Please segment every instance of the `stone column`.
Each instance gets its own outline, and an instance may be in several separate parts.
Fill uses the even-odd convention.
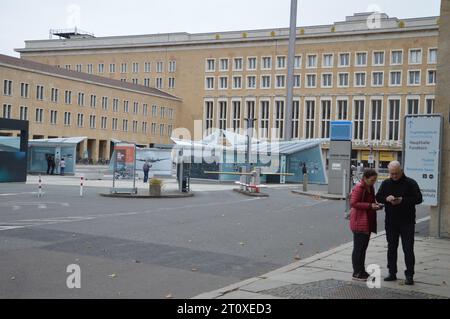
[[[440,173],[440,177],[442,181],[441,186],[441,200],[440,200],[442,216],[441,217],[441,237],[450,238],[450,116],[449,112],[450,106],[450,19],[450,0],[441,0],[441,14],[439,20],[439,34],[438,53],[437,82],[436,93],[435,112],[443,115],[444,119],[443,147],[442,152],[442,169]],[[438,208],[431,208],[430,234],[435,237],[438,233]]]

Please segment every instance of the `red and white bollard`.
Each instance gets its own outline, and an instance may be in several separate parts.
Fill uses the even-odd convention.
[[[41,175],[39,175],[38,186],[38,197],[42,197],[42,179]]]
[[[83,190],[84,182],[84,178],[82,175],[80,183],[80,197],[83,197]]]

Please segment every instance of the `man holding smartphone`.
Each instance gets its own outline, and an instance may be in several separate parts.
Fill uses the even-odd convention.
[[[401,165],[398,161],[393,161],[388,166],[390,178],[384,181],[380,187],[376,197],[378,203],[385,204],[386,217],[385,222],[386,234],[388,245],[388,266],[389,274],[384,281],[393,281],[397,280],[397,254],[399,242],[399,238],[401,238],[403,251],[405,256],[406,271],[405,272],[405,285],[414,285],[414,269],[415,265],[414,244],[414,239],[416,219],[416,210],[415,206],[423,202],[422,194],[416,181],[406,176],[403,171]]]

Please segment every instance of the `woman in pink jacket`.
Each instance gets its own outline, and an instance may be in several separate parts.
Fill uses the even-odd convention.
[[[351,198],[350,227],[354,235],[354,244],[352,256],[353,272],[353,279],[355,280],[366,281],[370,275],[365,270],[365,259],[371,233],[377,233],[377,220],[376,211],[382,209],[382,205],[376,203],[374,186],[377,180],[378,176],[377,172],[373,169],[369,169],[364,172],[362,181],[356,185],[352,191]]]

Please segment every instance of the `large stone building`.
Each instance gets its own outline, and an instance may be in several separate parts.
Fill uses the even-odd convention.
[[[78,146],[77,157],[82,159],[87,149],[89,158],[95,161],[99,159],[110,159],[111,143],[119,141],[128,141],[147,147],[152,144],[168,144],[176,121],[177,113],[181,104],[180,99],[172,95],[153,88],[122,82],[104,77],[62,69],[46,64],[0,55],[0,80],[3,86],[0,96],[0,117],[29,121],[30,138],[35,139],[82,136],[89,138]],[[11,136],[15,132],[0,132],[1,135]]]
[[[293,137],[303,139],[328,137],[330,120],[352,120],[354,124],[354,161],[367,162],[372,151],[377,167],[385,167],[390,160],[401,159],[403,131],[403,118],[405,114],[432,113],[434,106],[438,36],[438,16],[399,20],[381,13],[374,21],[368,12],[347,17],[345,21],[327,25],[298,28],[295,64],[295,79],[293,117]],[[244,128],[244,117],[256,117],[259,137],[282,137],[285,114],[288,39],[289,29],[275,29],[197,34],[184,33],[96,38],[90,35],[75,35],[65,34],[62,38],[53,40],[26,41],[25,48],[18,49],[22,58],[74,70],[161,89],[183,98],[175,126],[194,130],[194,119],[203,121],[203,131],[212,127],[237,129]],[[328,145],[324,144],[324,152],[326,156]]]

